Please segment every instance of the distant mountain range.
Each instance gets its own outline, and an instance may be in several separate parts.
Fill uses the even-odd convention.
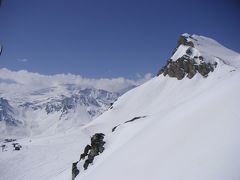
[[[120,94],[98,89],[90,88],[81,89],[73,92],[71,90],[72,86],[64,85],[68,91],[68,92],[58,95],[54,97],[48,95],[50,92],[53,93],[55,89],[53,88],[38,90],[40,91],[35,91],[30,94],[31,98],[29,100],[29,96],[25,97],[18,97],[23,100],[20,104],[10,97],[6,98],[0,98],[0,115],[1,131],[1,135],[24,135],[24,136],[43,133],[43,132],[54,133],[58,131],[66,130],[83,125],[101,114],[110,107],[113,102],[117,99]]]
[[[130,89],[135,87],[147,80],[150,76],[137,81],[129,80],[123,78],[109,79],[88,79],[73,75],[60,75],[46,76],[35,73],[31,73],[26,71],[20,71],[16,72],[5,69],[0,69],[0,137],[9,136],[30,136],[44,133],[51,134],[64,131],[81,126],[94,119],[108,109],[114,101],[116,101],[119,96]]]

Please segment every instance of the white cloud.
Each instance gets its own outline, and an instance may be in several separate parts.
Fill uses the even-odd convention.
[[[29,72],[24,70],[18,71],[11,71],[5,68],[1,69],[0,70],[0,79],[9,81],[16,82],[16,84],[7,84],[12,87],[17,85],[18,89],[21,85],[23,89],[37,89],[49,87],[53,87],[60,86],[63,84],[73,84],[82,88],[92,87],[93,88],[101,89],[113,92],[121,92],[143,83],[152,78],[152,75],[149,73],[143,76],[139,76],[137,80],[133,80],[124,78],[123,77],[107,79],[108,78],[95,79],[85,78],[79,75],[67,74],[45,75],[43,75],[36,73]],[[0,84],[2,84],[1,82],[0,80]]]

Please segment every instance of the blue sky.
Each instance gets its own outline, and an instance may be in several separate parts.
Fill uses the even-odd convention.
[[[0,68],[4,67],[14,70],[24,69],[30,71],[45,74],[68,73],[79,74],[83,76],[91,78],[109,77],[116,77],[137,78],[138,74],[142,75],[149,72],[155,74],[158,70],[166,61],[175,45],[180,34],[185,32],[207,36],[215,39],[224,45],[240,53],[240,4],[238,0],[201,0],[197,1],[147,0],[40,0],[4,0],[0,12],[0,43],[4,45],[4,50],[3,54],[0,58]]]

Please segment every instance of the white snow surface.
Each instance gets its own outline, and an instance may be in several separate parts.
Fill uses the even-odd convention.
[[[107,149],[87,171],[83,171],[76,180],[109,179],[121,180],[124,179],[153,180],[157,179],[179,180],[206,179],[213,180],[240,179],[240,174],[239,170],[240,164],[240,143],[239,139],[240,117],[238,108],[240,107],[240,85],[237,83],[240,79],[240,75],[239,71],[226,74],[223,77],[219,69],[206,79],[199,77],[200,75],[192,80],[186,79],[179,81],[169,78],[157,77],[142,86],[131,91],[119,99],[112,110],[107,112],[100,117],[93,123],[87,127],[94,132],[98,130],[107,134]],[[147,114],[147,117],[121,126],[113,133],[110,132],[110,128],[136,116],[142,116]]]
[[[71,169],[72,163],[77,161],[84,148],[90,141],[90,136],[98,132],[105,133],[105,151],[94,159],[94,162],[85,172],[79,164],[80,173],[75,180],[94,180],[99,179],[112,180],[144,180],[148,179],[155,180],[163,179],[170,180],[240,180],[240,143],[239,139],[240,133],[240,115],[239,111],[240,103],[240,70],[229,60],[230,65],[221,62],[214,71],[205,78],[198,74],[191,79],[186,78],[179,80],[161,75],[126,93],[115,102],[112,109],[110,109],[97,118],[86,125],[70,131],[50,136],[45,135],[17,140],[23,147],[21,151],[12,151],[11,145],[7,143],[7,151],[0,152],[0,180],[71,180]],[[147,116],[128,123],[123,123],[137,116]],[[120,124],[117,129],[112,133],[112,128]]]
[[[189,56],[194,59],[194,56],[198,56],[197,57],[201,56],[203,57],[205,62],[210,63],[219,62],[236,67],[240,68],[240,57],[239,53],[237,53],[221,45],[221,44],[214,40],[210,38],[202,36],[196,35],[190,35],[186,33],[182,34],[182,36],[186,37],[187,40],[193,42],[194,46],[193,48],[191,47],[192,54]],[[189,47],[190,46],[180,45],[177,50],[172,56],[170,59],[174,61],[186,54],[186,51]],[[197,59],[196,59],[196,60],[200,61]]]

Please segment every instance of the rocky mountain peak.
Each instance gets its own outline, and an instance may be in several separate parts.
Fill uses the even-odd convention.
[[[163,74],[163,76],[169,75],[167,76],[172,77],[179,79],[178,80],[184,79],[182,78],[186,77],[190,79],[192,78],[198,73],[204,77],[207,77],[209,73],[214,71],[214,70],[217,66],[217,61],[213,60],[207,56],[204,56],[204,53],[200,53],[202,52],[198,49],[199,44],[199,40],[197,39],[201,36],[194,35],[192,36],[186,33],[180,36],[176,47],[173,51],[172,56],[171,58],[167,60],[167,64],[159,71],[158,76],[162,74]]]

